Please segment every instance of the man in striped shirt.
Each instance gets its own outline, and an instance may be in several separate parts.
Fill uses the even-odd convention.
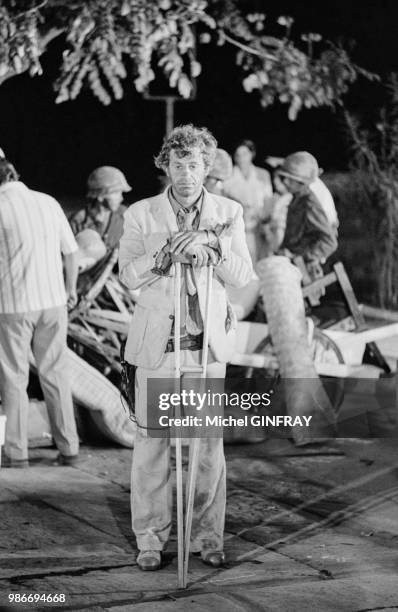
[[[4,157],[0,162],[0,386],[1,408],[7,417],[3,464],[14,467],[28,467],[28,444],[27,440],[28,404],[27,388],[29,373],[29,356],[32,349],[52,428],[54,440],[60,452],[59,462],[70,465],[77,461],[78,453],[78,441],[66,360],[67,304],[72,307],[77,301],[76,289],[77,269],[77,245],[67,220],[58,202],[48,195],[30,190],[20,181],[12,165]],[[65,278],[64,282],[61,252],[64,256]]]

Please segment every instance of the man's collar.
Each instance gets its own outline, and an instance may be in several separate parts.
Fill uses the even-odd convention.
[[[205,195],[205,189],[203,186],[201,192],[194,204],[188,208],[181,205],[176,198],[173,192],[172,186],[169,186],[166,191],[169,200],[174,212],[176,214],[181,210],[186,213],[191,212],[195,210],[200,212],[202,207],[203,200]]]

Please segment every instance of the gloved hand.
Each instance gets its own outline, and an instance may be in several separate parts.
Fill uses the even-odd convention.
[[[155,260],[155,265],[151,271],[156,274],[163,276],[167,275],[170,269],[172,264],[170,252],[170,240],[167,240],[165,244],[160,251],[157,256]]]
[[[67,306],[68,310],[70,310],[75,307],[78,301],[78,297],[77,294],[76,289],[71,289],[67,291]]]
[[[211,264],[216,266],[219,262],[220,256],[215,250],[209,247],[204,245],[195,246],[185,249],[184,253],[190,257],[191,261],[193,267],[204,267]]]
[[[323,270],[319,260],[311,260],[305,262],[307,271],[312,281],[314,281],[318,279],[323,277]]]
[[[170,246],[170,251],[176,254],[185,253],[187,249],[203,245],[207,245],[209,240],[208,233],[204,230],[189,230],[185,231],[179,232],[173,236]]]

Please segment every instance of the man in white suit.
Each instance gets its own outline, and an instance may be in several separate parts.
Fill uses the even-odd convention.
[[[229,199],[208,193],[203,184],[214,159],[217,142],[207,129],[186,125],[174,129],[165,141],[155,164],[166,172],[171,185],[161,194],[135,203],[125,213],[124,232],[120,242],[119,267],[121,279],[130,290],[142,287],[134,312],[125,349],[125,360],[137,366],[135,389],[137,422],[140,426],[134,446],[131,489],[132,525],[140,552],[136,560],[141,570],[157,570],[161,565],[161,552],[167,544],[172,522],[172,493],[169,439],[149,437],[145,429],[147,418],[146,386],[148,378],[174,378],[174,336],[179,332],[181,345],[181,366],[201,364],[206,288],[206,265],[210,262],[215,264],[209,334],[209,353],[207,378],[224,378],[226,365],[234,350],[234,317],[226,296],[225,285],[243,287],[252,279],[253,269],[246,241],[241,205]],[[223,539],[226,494],[225,489],[225,463],[222,438],[201,438],[201,444],[192,533],[191,550],[200,554],[203,561],[215,567],[224,564]],[[173,255],[184,254],[192,263],[184,267],[181,288],[181,329],[174,330]]]

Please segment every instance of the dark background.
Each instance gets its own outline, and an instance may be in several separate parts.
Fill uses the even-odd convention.
[[[43,58],[44,76],[32,78],[24,74],[6,81],[0,88],[0,145],[20,172],[24,181],[30,186],[53,194],[63,201],[84,194],[86,177],[94,167],[104,164],[116,165],[122,169],[133,186],[131,201],[156,192],[158,187],[152,156],[158,151],[164,134],[165,110],[162,102],[144,100],[126,80],[124,99],[105,108],[88,90],[81,94],[76,101],[56,105],[52,84],[56,77],[62,45],[56,40]],[[234,60],[234,50],[226,46],[221,48],[208,45],[200,48],[198,56],[203,65],[203,73],[197,80],[198,89],[196,101],[176,103],[175,123],[191,122],[209,127],[216,136],[221,146],[231,151],[236,141],[245,137],[252,138],[259,145],[257,162],[260,166],[265,155],[284,155],[297,149],[307,149],[317,156],[322,167],[329,171],[346,170],[349,160],[349,151],[340,114],[327,110],[303,111],[295,122],[288,121],[286,105],[263,110],[256,95],[244,93],[241,85],[242,75]],[[280,14],[289,14],[295,18],[294,34],[298,39],[301,32],[319,32],[326,38],[336,41],[342,38],[347,47],[355,40],[351,55],[355,62],[369,70],[379,72],[384,81],[389,72],[398,70],[398,0],[348,0],[298,1],[254,0],[246,3],[252,9],[266,12],[270,22]],[[361,79],[346,97],[346,105],[372,122],[374,111],[385,99],[385,89],[380,85]]]

